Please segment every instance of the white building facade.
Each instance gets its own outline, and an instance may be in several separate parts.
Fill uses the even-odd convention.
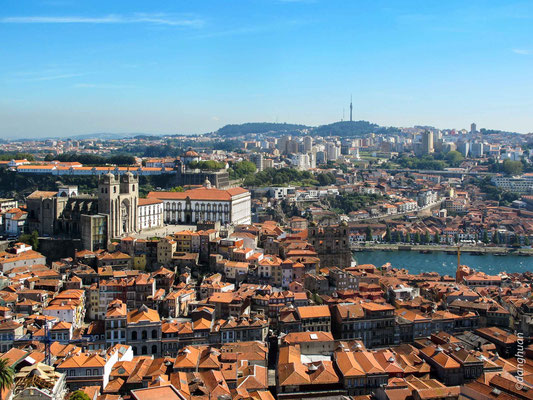
[[[249,191],[240,187],[224,190],[213,188],[207,182],[203,188],[194,189],[183,192],[150,192],[147,199],[160,199],[163,203],[163,219],[165,223],[178,224],[194,224],[205,221],[218,221],[222,224],[251,224],[251,195]]]
[[[138,229],[142,231],[142,230],[153,229],[163,226],[163,202],[158,199],[144,199],[140,198],[138,205]]]

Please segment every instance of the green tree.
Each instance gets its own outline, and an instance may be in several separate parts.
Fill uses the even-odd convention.
[[[453,166],[458,166],[464,159],[463,155],[460,152],[456,151],[451,151],[446,154],[445,159]]]
[[[424,243],[427,244],[431,242],[431,238],[429,233],[430,232],[426,231],[424,237]]]
[[[409,232],[407,232],[405,240],[406,243],[411,243],[411,236]]]
[[[170,192],[183,192],[186,190],[181,186],[175,186],[177,187],[172,187],[170,190]]]
[[[372,241],[373,239],[372,229],[368,226],[366,228],[366,241]]]
[[[414,241],[418,244],[421,243],[421,236],[419,232],[416,232]]]
[[[334,184],[336,182],[336,178],[335,177],[331,172],[326,172],[328,173],[322,173],[318,174],[316,178],[321,186],[326,186],[332,184]]]
[[[435,232],[434,237],[434,243],[439,244],[440,244],[440,236],[438,232]]]
[[[524,246],[530,246],[530,241],[529,236],[526,235],[524,238]]]
[[[489,242],[488,234],[486,230],[483,232],[482,241],[483,243],[488,244]]]
[[[460,235],[456,234],[455,233],[454,240],[456,244],[459,243],[459,236]]]
[[[493,244],[498,244],[496,245],[500,244],[500,239],[499,234],[498,232],[494,232],[493,234],[492,241]]]
[[[1,394],[4,390],[9,389],[13,385],[15,372],[9,365],[8,359],[4,359],[0,359],[0,400],[1,400]]]
[[[17,160],[25,159],[28,161],[35,161],[35,159],[33,155],[28,153],[12,152],[0,152],[0,160],[5,161],[10,161],[14,159]]]
[[[510,175],[518,175],[522,174],[523,170],[523,166],[521,162],[519,161],[505,160],[503,163],[503,170],[505,174]]]
[[[385,240],[387,243],[391,243],[392,241],[392,236],[391,231],[389,226],[387,226],[386,231]]]
[[[80,390],[76,390],[78,391],[73,392],[69,398],[69,400],[90,400],[89,396],[84,392]]]
[[[34,250],[37,250],[39,246],[38,232],[35,230],[30,233],[32,234],[24,234],[19,237],[19,241],[26,244],[31,245]]]
[[[396,242],[400,242],[401,238],[400,236],[400,232],[395,230],[393,234],[393,242],[398,243]]]
[[[229,171],[230,177],[232,179],[239,179],[244,178],[253,174],[256,172],[256,165],[252,162],[244,160],[245,161],[236,162]]]

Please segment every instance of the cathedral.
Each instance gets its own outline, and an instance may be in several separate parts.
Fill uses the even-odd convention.
[[[117,176],[110,174],[103,175],[99,179],[97,195],[79,194],[76,186],[64,186],[55,191],[35,191],[26,198],[28,212],[27,227],[28,231],[36,230],[40,236],[51,236],[69,239],[81,239],[83,247],[90,250],[105,248],[110,240],[139,232],[143,228],[156,228],[163,225],[163,211],[162,202],[157,203],[140,201],[138,194],[138,178],[129,172],[123,175]],[[150,220],[148,226],[144,221]]]
[[[109,237],[119,237],[133,233],[138,232],[138,178],[129,172],[117,178],[111,173],[103,175],[100,179],[98,187],[98,213],[109,215],[108,230]]]

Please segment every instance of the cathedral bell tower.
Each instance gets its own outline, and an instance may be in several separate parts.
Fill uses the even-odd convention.
[[[98,212],[109,216],[108,234],[110,239],[128,235],[137,232],[138,228],[138,178],[134,176],[131,172],[128,172],[117,178],[114,174],[109,173],[102,176],[99,181],[98,192]]]

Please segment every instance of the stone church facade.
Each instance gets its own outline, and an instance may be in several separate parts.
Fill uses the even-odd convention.
[[[98,189],[98,212],[109,216],[108,233],[110,237],[119,237],[133,233],[138,232],[138,178],[131,173],[127,173],[116,178],[113,174],[107,174],[100,178]]]
[[[79,194],[76,186],[69,186],[60,187],[58,191],[36,191],[29,195],[26,200],[28,212],[27,231],[37,230],[40,236],[51,236],[70,239],[81,239],[84,248],[91,250],[106,248],[110,239],[126,236],[140,231],[139,212],[138,178],[130,172],[120,176],[109,174],[101,176],[98,183],[98,191],[96,195]],[[162,226],[162,210],[159,219],[154,218],[156,225]]]

